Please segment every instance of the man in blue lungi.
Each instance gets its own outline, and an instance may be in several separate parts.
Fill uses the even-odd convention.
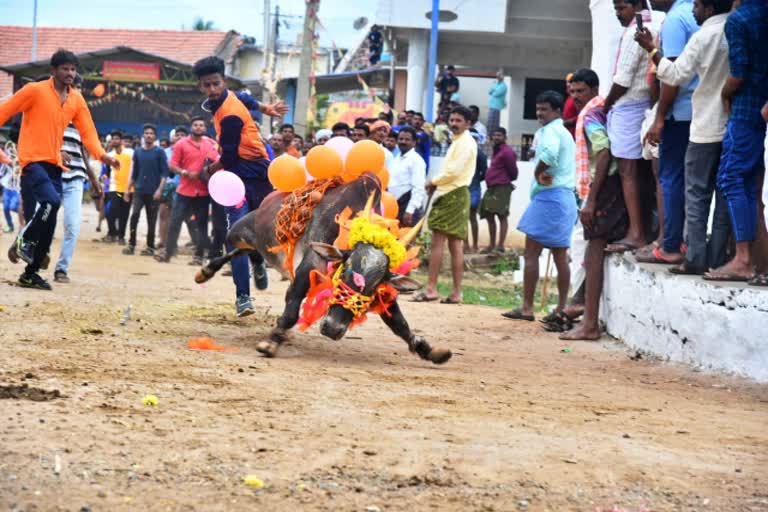
[[[558,272],[558,304],[556,312],[565,309],[569,289],[570,277],[568,250],[578,213],[575,195],[575,142],[569,131],[563,126],[562,113],[564,97],[555,91],[545,91],[536,98],[536,110],[537,118],[542,126],[537,132],[538,143],[536,151],[535,179],[531,191],[531,202],[519,222],[518,229],[526,234],[523,306],[503,314],[506,318],[534,321],[534,296],[539,277],[539,258],[544,248],[550,249]]]

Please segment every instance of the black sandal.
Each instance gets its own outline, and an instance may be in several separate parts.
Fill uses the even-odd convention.
[[[748,284],[752,286],[764,287],[768,287],[768,272],[763,273],[755,275],[753,278],[748,281]]]
[[[535,321],[534,315],[527,315],[523,314],[522,309],[518,308],[501,314],[506,318],[516,320]]]

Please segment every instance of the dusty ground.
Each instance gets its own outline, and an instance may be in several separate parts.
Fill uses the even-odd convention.
[[[274,280],[269,292],[257,296],[260,314],[241,320],[233,319],[233,287],[229,278],[218,276],[205,288],[195,285],[185,257],[165,267],[146,258],[121,256],[117,248],[88,241],[95,236],[92,223],[85,225],[69,285],[57,285],[54,292],[27,291],[10,285],[21,269],[1,260],[0,305],[0,448],[0,510],[188,510],[491,511],[522,510],[729,511],[768,510],[768,387],[724,377],[707,375],[645,359],[633,360],[618,342],[574,343],[568,347],[533,324],[509,322],[489,307],[404,304],[410,323],[434,344],[455,350],[455,358],[442,368],[419,360],[375,318],[338,343],[326,340],[315,331],[295,335],[276,360],[263,359],[253,350],[280,311],[285,285]],[[206,335],[237,352],[188,351],[187,340]],[[266,483],[261,490],[243,484],[244,475],[256,475]],[[142,405],[142,398],[152,393],[160,399],[156,407]],[[121,327],[124,309],[131,304],[131,319]],[[10,237],[2,235],[0,249],[4,255]]]

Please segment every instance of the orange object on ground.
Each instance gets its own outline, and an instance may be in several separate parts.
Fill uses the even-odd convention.
[[[201,338],[189,340],[188,344],[188,348],[194,350],[201,350],[224,351],[237,351],[239,348],[230,348],[218,345],[211,339],[206,337]]]

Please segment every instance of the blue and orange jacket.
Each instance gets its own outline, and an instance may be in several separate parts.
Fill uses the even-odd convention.
[[[227,90],[218,101],[209,104],[213,113],[213,120],[221,150],[221,162],[225,169],[245,177],[256,175],[260,177],[266,177],[264,171],[269,159],[267,150],[261,139],[259,130],[248,110],[258,110],[258,102],[248,94],[235,92]]]

